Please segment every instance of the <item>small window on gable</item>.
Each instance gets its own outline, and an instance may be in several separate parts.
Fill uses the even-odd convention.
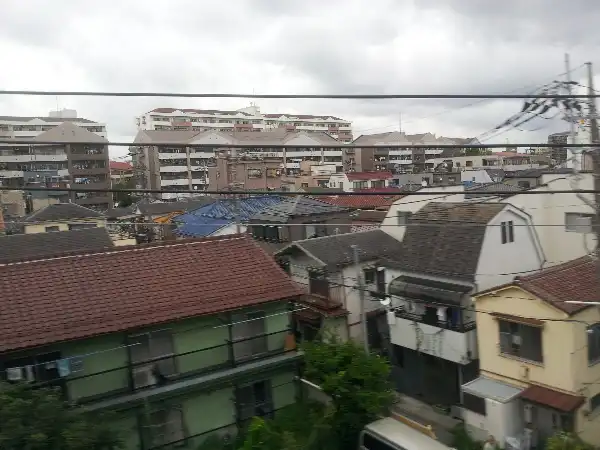
[[[501,240],[502,244],[505,244],[514,242],[514,225],[513,221],[503,221],[505,222],[501,222]]]

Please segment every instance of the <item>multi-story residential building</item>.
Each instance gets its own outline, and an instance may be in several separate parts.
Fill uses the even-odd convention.
[[[397,173],[421,173],[427,169],[425,161],[437,157],[450,157],[464,153],[462,148],[435,148],[435,145],[474,145],[480,143],[475,139],[437,137],[431,133],[408,135],[403,132],[388,132],[369,135],[362,135],[353,141],[353,148],[345,149],[344,166],[345,170],[366,171],[380,170],[387,171],[392,170]],[[410,148],[415,145],[431,145],[433,148]],[[375,148],[362,148],[361,145],[378,146]],[[393,145],[402,147],[389,148]]]
[[[330,176],[340,171],[341,167],[334,164],[325,164],[313,161],[300,161],[300,171],[288,171],[288,173],[282,175],[282,190],[294,191],[298,191],[302,189],[321,188],[328,188]]]
[[[296,349],[290,320],[304,291],[256,244],[246,236],[228,236],[221,238],[212,238],[62,255],[57,257],[2,265],[3,282],[0,286],[0,297],[9,299],[0,318],[0,371],[3,380],[11,382],[27,381],[32,386],[55,386],[74,407],[89,411],[114,411],[113,426],[122,432],[127,450],[184,447],[197,449],[209,435],[233,437],[255,415],[271,416],[279,409],[295,402],[297,365],[302,355]]]
[[[343,142],[352,142],[351,122],[332,116],[324,116],[289,114],[262,114],[259,107],[254,104],[248,107],[233,111],[187,109],[157,108],[137,118],[136,123],[139,130],[175,130],[200,132],[213,131],[230,133],[239,131],[244,132],[252,131],[256,132],[283,129],[292,132],[325,132]]]
[[[312,306],[323,311],[324,315],[304,314],[297,313],[297,331],[302,338],[310,340],[322,329],[337,333],[339,338],[363,340],[363,321],[367,321],[370,348],[381,348],[378,338],[382,334],[378,331],[386,327],[384,310],[380,302],[380,294],[385,294],[385,269],[377,264],[384,257],[394,258],[400,255],[402,243],[380,230],[370,230],[295,241],[275,254],[281,264],[285,266],[293,279],[299,284],[307,287],[309,293],[308,300]],[[357,273],[362,271],[365,283],[363,288],[369,291],[365,296],[365,318],[361,314],[361,299],[357,277]],[[354,251],[353,246],[358,247],[358,267],[353,256]]]
[[[225,151],[219,151],[216,157],[216,165],[208,168],[208,189],[212,191],[221,190],[225,191],[238,189],[247,190],[258,190],[262,191],[275,190],[280,190],[282,183],[282,176],[283,170],[281,166],[281,159],[277,157],[243,153],[239,154]]]
[[[75,110],[62,109],[64,110],[52,111],[46,116],[23,117],[17,116],[0,116],[0,138],[5,139],[15,139],[30,140],[45,131],[47,131],[63,123],[68,122],[78,126],[98,135],[105,138],[107,137],[105,124],[82,118],[78,118]]]
[[[313,161],[342,167],[342,150],[343,144],[326,133],[289,132],[283,129],[275,131],[258,133],[254,132],[241,132],[229,133],[213,131],[204,132],[190,131],[139,131],[135,141],[136,146],[132,147],[133,161],[140,184],[143,188],[181,190],[182,193],[169,193],[161,194],[163,200],[170,200],[189,195],[189,190],[203,191],[213,181],[209,175],[209,167],[217,165],[217,154],[224,151],[231,157],[260,157],[279,162],[280,175],[299,173],[301,161]],[[273,174],[277,174],[277,167],[265,167],[258,180],[267,179],[266,183],[261,182],[262,189],[269,185],[269,178],[273,184],[275,179],[268,176],[267,169],[271,170]],[[218,148],[194,147],[192,145],[216,145],[227,146]],[[172,147],[158,147],[152,143],[172,143]],[[236,148],[237,144],[257,146],[251,149]],[[299,146],[286,149],[272,147],[282,145]],[[324,145],[331,145],[329,149],[319,148]]]
[[[496,152],[486,155],[457,156],[451,157],[437,157],[427,160],[425,168],[430,171],[443,169],[465,171],[484,168],[490,168],[501,169],[505,171],[511,171],[549,167],[549,158],[544,156],[513,152]]]
[[[500,203],[449,203],[431,202],[414,214],[398,214],[396,227],[405,229],[402,239],[402,252],[394,259],[383,260],[380,264],[385,267],[387,291],[391,298],[392,309],[388,315],[389,332],[392,345],[391,355],[395,383],[399,391],[430,403],[450,407],[460,403],[460,385],[477,377],[479,352],[477,346],[475,320],[471,305],[471,294],[510,281],[516,273],[525,273],[541,269],[545,259],[530,217],[514,206]]]
[[[492,434],[504,448],[541,448],[545,439],[561,430],[573,432],[593,446],[600,446],[600,364],[600,313],[597,304],[600,288],[595,261],[587,256],[525,277],[520,277],[505,285],[481,291],[474,296],[477,328],[486,331],[478,333],[480,377],[462,385],[462,416],[468,429],[479,439]]]
[[[376,189],[390,187],[390,180],[394,177],[391,171],[373,171],[371,172],[353,172],[339,173],[331,175],[329,179],[328,187],[340,189],[345,192],[354,192],[367,189]]]
[[[554,164],[560,166],[565,164],[567,159],[567,147],[556,147],[554,148],[550,148],[548,152]],[[547,140],[548,144],[558,144],[563,145],[568,144],[570,132],[561,132],[552,134],[548,136]]]
[[[70,200],[91,208],[106,210],[113,206],[110,194],[101,190],[111,187],[107,139],[94,132],[89,131],[67,120],[32,137],[31,141],[43,142],[40,144],[19,144],[17,139],[14,144],[10,144],[0,147],[0,183],[5,186],[22,187],[31,182],[36,183],[43,179],[45,183],[57,183],[67,181],[71,188],[83,187],[89,189],[99,189],[95,192],[71,192]],[[66,191],[58,191],[57,196],[70,198]]]

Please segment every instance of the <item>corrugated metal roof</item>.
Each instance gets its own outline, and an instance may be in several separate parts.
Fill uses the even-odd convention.
[[[252,221],[261,221],[286,223],[291,217],[306,216],[312,216],[314,215],[350,211],[350,209],[329,204],[321,201],[306,197],[298,196],[294,197],[286,197],[280,202],[274,205],[268,207],[251,217]]]
[[[485,398],[497,401],[504,404],[520,394],[524,389],[519,387],[484,377],[480,377],[463,385],[462,388],[463,392],[482,398]]]

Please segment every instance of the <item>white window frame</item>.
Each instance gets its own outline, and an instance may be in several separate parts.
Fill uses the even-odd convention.
[[[593,223],[594,215],[590,213],[566,212],[565,215],[565,231],[585,234],[586,233],[591,233],[593,230]]]
[[[152,411],[148,415],[149,422],[147,425],[149,442],[152,447],[164,446],[172,443],[176,446],[184,446],[186,435],[185,424],[183,410],[180,405],[172,405],[167,408]],[[164,413],[164,417],[157,416]]]

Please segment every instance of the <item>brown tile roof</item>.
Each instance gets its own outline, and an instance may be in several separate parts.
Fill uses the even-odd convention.
[[[394,202],[402,197],[397,195],[355,195],[347,196],[349,195],[339,196],[334,195],[332,196],[319,196],[317,199],[330,204],[344,207],[362,209],[366,209],[389,208]]]
[[[568,314],[574,314],[588,307],[590,305],[570,304],[564,302],[568,300],[593,301],[600,301],[600,281],[598,280],[595,262],[587,256],[566,263],[549,268],[528,276],[515,278],[513,285],[520,287]]]
[[[234,235],[230,236],[126,247],[86,254],[82,252],[38,261],[0,265],[0,298],[2,314],[0,314],[0,352],[39,346],[64,341],[81,339],[231,310],[299,296],[305,292],[290,279],[274,260],[248,237]]]
[[[520,395],[521,398],[528,401],[542,405],[548,406],[556,410],[568,413],[574,411],[582,405],[585,401],[584,397],[564,393],[540,386],[536,385],[531,385],[523,391]]]

